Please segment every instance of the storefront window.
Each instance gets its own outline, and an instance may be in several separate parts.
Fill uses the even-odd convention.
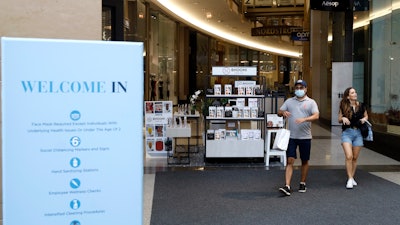
[[[107,41],[113,40],[112,39],[112,9],[109,7],[104,7],[103,5],[102,12],[102,40]]]
[[[144,3],[142,1],[138,0],[130,0],[126,2],[127,6],[127,10],[125,10],[125,14],[124,18],[126,18],[124,24],[124,29],[125,41],[129,41],[144,42],[145,40],[146,29],[145,25],[146,11],[146,7]]]
[[[174,93],[177,76],[176,71],[176,41],[176,23],[157,11],[152,11],[150,17],[151,17],[150,22],[151,36],[149,42],[149,48],[148,61],[150,70],[149,72],[150,76],[149,95],[151,100],[176,100],[176,94]]]
[[[204,85],[204,83],[205,75],[209,75],[210,68],[209,67],[209,37],[205,35],[198,33],[197,34],[197,42],[196,69],[196,90],[203,89]]]
[[[392,8],[392,12],[377,18],[372,21],[372,51],[371,94],[371,118],[375,124],[381,125],[382,131],[385,131],[385,126],[387,132],[400,135],[400,88],[398,84],[400,83],[400,66],[399,62],[400,58],[400,11],[398,7],[400,0],[386,1],[375,1],[372,1],[371,14],[378,14]]]
[[[240,47],[239,49],[240,53],[240,66],[257,66],[258,60],[258,51],[253,50],[245,48]]]
[[[279,80],[277,79],[276,64],[276,56],[268,53],[260,53],[259,70],[259,72],[260,76],[264,76],[266,81],[267,89],[270,90],[274,90],[275,88],[275,83]]]
[[[216,42],[212,42],[211,49],[212,54],[211,57],[211,61],[212,65],[217,66],[238,66],[239,60],[238,55],[239,57],[238,50],[238,46],[232,45],[231,44],[219,41],[214,41]]]

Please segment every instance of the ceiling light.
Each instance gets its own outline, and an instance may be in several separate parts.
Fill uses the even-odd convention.
[[[138,16],[141,20],[142,18],[143,20],[144,16],[143,12],[139,12]]]
[[[251,49],[256,49],[260,51],[265,51],[275,53],[280,55],[284,55],[294,57],[302,57],[302,53],[300,52],[285,50],[279,47],[274,47],[274,45],[268,45],[260,42],[252,41],[248,38],[244,38],[238,35],[237,36],[237,32],[226,32],[208,23],[203,20],[200,20],[195,17],[188,11],[183,10],[180,5],[171,0],[157,0],[158,3],[167,10],[179,17],[187,23],[192,25],[200,31],[204,32],[212,36],[216,36],[220,38],[234,43],[240,46],[245,46]]]
[[[206,12],[206,17],[207,19],[211,19],[212,17],[212,13],[210,12]]]

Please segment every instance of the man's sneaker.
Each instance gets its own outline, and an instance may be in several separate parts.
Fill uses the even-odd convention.
[[[302,193],[305,193],[307,188],[306,189],[306,184],[304,182],[300,182],[299,190],[298,191]]]
[[[347,189],[352,189],[353,187],[353,179],[348,179],[346,186]]]
[[[291,195],[291,191],[289,186],[286,185],[286,186],[279,188],[279,191],[286,195],[286,196],[290,196]]]

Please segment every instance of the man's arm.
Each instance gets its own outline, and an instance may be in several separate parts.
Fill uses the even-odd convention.
[[[305,122],[311,122],[319,119],[319,112],[317,112],[308,117],[302,118],[295,119],[297,120],[295,121],[297,124]]]

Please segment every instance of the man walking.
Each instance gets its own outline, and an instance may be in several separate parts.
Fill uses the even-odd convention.
[[[312,137],[311,130],[311,122],[319,119],[319,110],[315,101],[307,96],[307,83],[303,80],[298,80],[295,84],[295,97],[290,98],[285,101],[278,111],[278,115],[287,119],[290,132],[290,138],[286,154],[287,158],[287,165],[285,171],[285,185],[278,190],[287,196],[291,196],[291,180],[293,172],[293,166],[297,156],[296,152],[298,146],[299,149],[299,154],[302,162],[301,167],[301,176],[299,189],[298,191],[303,193],[306,192],[306,180],[309,167],[308,162],[310,158],[311,142]]]

